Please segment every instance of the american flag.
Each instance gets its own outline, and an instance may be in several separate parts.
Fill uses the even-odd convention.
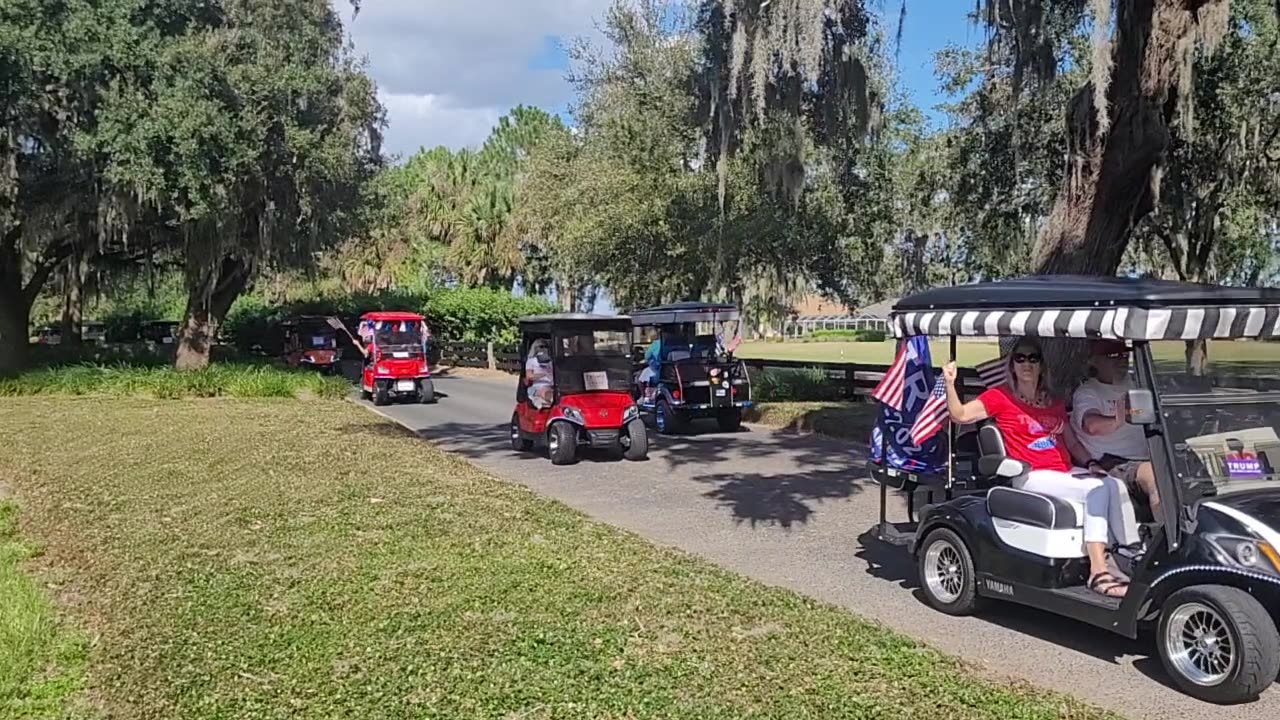
[[[995,387],[1002,384],[1006,381],[1008,370],[1007,357],[1002,355],[994,359],[977,365],[975,369],[983,386],[987,388]]]
[[[917,351],[915,346],[918,338],[913,337],[900,348],[893,363],[889,367],[881,380],[873,390],[871,394],[873,398],[901,413],[904,397],[904,391],[906,380],[906,367],[909,355],[916,358]]]
[[[910,430],[911,441],[915,446],[920,446],[936,433],[946,421],[948,416],[947,401],[944,378],[939,376],[929,397],[920,410]]]

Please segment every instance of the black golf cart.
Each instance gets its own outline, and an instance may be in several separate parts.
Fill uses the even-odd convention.
[[[1124,599],[1103,596],[1085,588],[1088,566],[1082,539],[1083,509],[1079,503],[1018,488],[1029,468],[1005,455],[1003,440],[994,425],[948,430],[945,471],[921,473],[890,466],[883,448],[872,474],[881,483],[881,539],[906,545],[915,556],[924,597],[936,610],[955,615],[970,614],[991,598],[1030,605],[1135,639],[1141,627],[1154,630],[1156,649],[1167,672],[1184,692],[1203,700],[1223,704],[1253,700],[1276,681],[1280,665],[1280,344],[1280,291],[1196,285],[1140,279],[1059,276],[1020,279],[931,290],[900,300],[891,319],[897,337],[950,337],[953,359],[956,336],[1045,337],[1047,354],[1094,337],[1131,342],[1135,374],[1121,410],[1129,423],[1144,427],[1159,495],[1161,517],[1152,517],[1146,502],[1132,502],[1121,481],[1117,494],[1127,527],[1113,528],[1112,558],[1131,581]],[[887,522],[885,505],[888,488],[944,494],[946,500],[921,508],[917,522],[909,499],[906,525]],[[1190,373],[1186,343],[1208,340],[1210,363]]]
[[[746,366],[723,344],[737,329],[739,310],[731,304],[681,302],[637,311],[631,314],[634,331],[635,384],[633,394],[643,414],[652,418],[655,428],[661,433],[680,433],[688,430],[693,420],[700,418],[715,418],[721,431],[732,432],[740,428],[743,409],[751,405],[751,382]],[[647,352],[648,347],[654,347],[658,353]]]

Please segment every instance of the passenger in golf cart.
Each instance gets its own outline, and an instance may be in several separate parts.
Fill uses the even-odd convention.
[[[946,614],[973,614],[992,598],[1028,605],[1136,639],[1140,628],[1151,628],[1162,666],[1184,693],[1216,704],[1255,700],[1280,674],[1280,290],[1231,288],[1132,278],[1039,277],[935,289],[898,301],[890,321],[898,338],[905,338],[902,360],[877,390],[883,408],[874,436],[872,475],[880,482],[881,540],[905,545],[916,561],[925,601]],[[948,364],[939,385],[933,383],[926,337],[1021,337],[1000,362],[983,364],[975,375]],[[1086,346],[1094,376],[1070,391],[1073,414],[1040,399],[1037,379],[1054,366],[1052,354]],[[906,492],[910,532],[887,521],[888,488]],[[1125,479],[1142,488],[1156,512],[1137,524]],[[1064,472],[1052,453],[1089,434],[1081,456]],[[1186,343],[1207,343],[1211,360],[1205,367],[1190,367]],[[1105,524],[1110,577],[1099,577],[1095,545]],[[914,516],[914,492],[945,493]],[[1012,369],[1011,380],[997,373],[985,383],[987,365]],[[974,385],[1005,385],[1002,398],[985,386],[974,404]],[[1130,355],[1134,371],[1132,381],[1121,373]],[[946,427],[930,437],[918,429]]]

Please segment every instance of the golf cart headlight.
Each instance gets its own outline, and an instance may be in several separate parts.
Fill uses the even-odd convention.
[[[565,418],[578,423],[583,423],[583,417],[580,411],[575,408],[569,407],[561,407],[561,413]]]
[[[634,405],[630,405],[624,411],[623,418],[623,422],[626,422],[637,417],[638,417],[639,411],[638,407]]]
[[[375,366],[375,372],[379,374],[390,374],[390,369],[386,366],[380,364]]]
[[[720,372],[719,368],[711,368],[709,372],[709,374],[712,378],[719,376]]]
[[[1233,565],[1243,569],[1258,570],[1280,575],[1280,554],[1267,542],[1253,538],[1228,535],[1210,535],[1208,540],[1221,554],[1226,564]]]

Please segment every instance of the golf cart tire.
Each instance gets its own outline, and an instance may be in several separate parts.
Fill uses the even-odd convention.
[[[376,385],[373,394],[373,402],[375,406],[387,406],[390,402],[390,396],[389,391],[385,385]]]
[[[565,421],[553,422],[548,430],[548,454],[553,465],[566,465],[574,463],[577,458],[577,429],[572,423]]]
[[[510,428],[512,449],[517,452],[529,452],[532,448],[532,442],[521,435],[517,413],[512,415]]]
[[[1159,656],[1166,671],[1182,691],[1200,700],[1217,704],[1235,704],[1252,701],[1273,684],[1280,673],[1280,633],[1272,616],[1254,596],[1236,587],[1217,585],[1196,585],[1177,591],[1165,601],[1162,607],[1156,642]],[[1194,605],[1209,608],[1222,620],[1238,655],[1234,660],[1234,667],[1218,682],[1211,684],[1194,681],[1181,670],[1179,661],[1173,657],[1174,648],[1167,637],[1171,624],[1181,608]]]
[[[669,402],[664,398],[658,398],[655,410],[655,427],[661,434],[674,435],[682,434],[686,426],[685,419],[673,410]],[[662,418],[662,422],[658,423],[658,418]]]
[[[360,396],[362,400],[368,401],[372,399],[372,393],[369,391],[362,388],[360,390]]]
[[[419,392],[419,402],[423,404],[432,404],[437,401],[434,389],[433,381],[430,379],[425,379],[420,383]]]
[[[742,419],[742,409],[734,408],[730,410],[721,411],[716,417],[720,432],[736,432],[740,430]]]
[[[648,438],[646,426],[641,419],[635,418],[628,423],[626,427],[630,439],[630,443],[623,453],[624,458],[631,461],[641,461],[647,459],[648,447]]]
[[[920,585],[927,602],[938,611],[955,616],[971,615],[982,607],[983,599],[977,593],[976,572],[971,553],[963,539],[952,530],[943,527],[932,530],[918,547],[917,567]],[[938,590],[930,580],[932,565],[938,562],[940,554],[949,548],[955,555],[957,575],[954,580],[956,585],[953,598],[938,595]]]

